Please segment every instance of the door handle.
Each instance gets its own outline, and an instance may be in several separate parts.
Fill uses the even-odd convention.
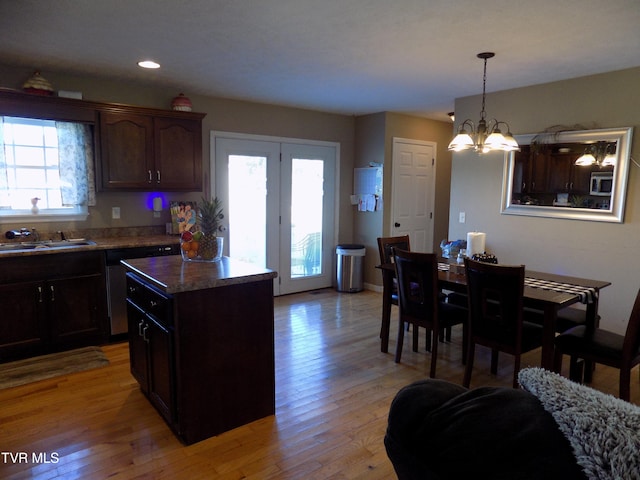
[[[147,326],[146,324],[142,331],[143,335],[142,334],[144,342],[149,343],[149,339],[147,336],[147,331],[149,328],[148,324]]]
[[[394,224],[394,228],[395,227],[397,228],[401,226],[401,224],[397,222],[395,222]]]

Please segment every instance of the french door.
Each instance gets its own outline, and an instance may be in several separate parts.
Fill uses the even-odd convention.
[[[212,140],[215,150],[215,179],[217,196],[224,202],[228,228],[225,237],[228,256],[278,271],[278,277],[274,282],[274,291],[276,295],[328,287],[332,286],[332,259],[334,240],[334,206],[337,145],[296,143],[233,137],[229,138],[214,134]]]

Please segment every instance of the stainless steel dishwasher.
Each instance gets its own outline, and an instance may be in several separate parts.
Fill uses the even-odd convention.
[[[126,283],[125,268],[120,264],[120,260],[170,255],[174,255],[179,254],[179,244],[168,244],[166,245],[110,249],[106,251],[107,280],[108,312],[110,320],[110,332],[112,337],[126,334],[128,330],[127,323],[126,298]]]

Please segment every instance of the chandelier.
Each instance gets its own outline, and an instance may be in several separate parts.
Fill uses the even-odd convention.
[[[615,166],[617,158],[616,155],[616,143],[612,142],[596,142],[596,144],[591,144],[586,147],[582,156],[581,156],[575,161],[575,165],[582,166],[587,166],[596,165],[600,167]]]
[[[482,108],[479,121],[476,128],[473,122],[469,119],[464,120],[458,128],[458,132],[447,148],[451,151],[461,151],[473,149],[481,153],[486,153],[492,151],[519,151],[520,149],[516,141],[511,133],[507,123],[493,119],[487,122],[485,108],[487,59],[494,57],[496,53],[490,52],[482,52],[476,56],[484,61],[483,89],[482,98]],[[501,124],[505,126],[507,131],[506,135],[503,135],[500,129]]]

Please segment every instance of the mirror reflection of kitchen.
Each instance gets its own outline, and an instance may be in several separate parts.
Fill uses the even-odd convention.
[[[564,143],[521,145],[521,151],[515,153],[511,205],[548,206],[607,210],[611,209],[611,198],[614,183],[613,178],[617,146],[615,142],[596,142],[592,144],[578,143]]]

